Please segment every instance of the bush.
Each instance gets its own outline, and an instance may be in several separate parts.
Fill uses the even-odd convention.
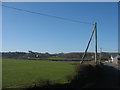
[[[104,82],[103,79],[104,74],[103,71],[102,67],[99,65],[92,65],[88,64],[85,64],[81,65],[77,65],[76,68],[76,75],[74,77],[71,81],[71,85],[75,87],[82,87],[80,88],[85,87],[94,87],[100,83],[100,82]]]
[[[24,86],[24,88],[25,88],[29,89],[34,88],[47,87],[51,85],[52,85],[52,81],[51,81],[48,79],[40,79],[42,80],[38,80],[29,85]]]

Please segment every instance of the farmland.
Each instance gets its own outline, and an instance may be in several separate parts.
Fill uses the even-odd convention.
[[[37,81],[38,80],[44,79],[48,79],[55,82],[63,83],[67,82],[66,76],[70,74],[74,74],[75,73],[74,70],[74,65],[68,64],[75,61],[47,61],[41,60],[43,61],[35,60],[31,60],[15,59],[3,59],[2,63],[3,66],[2,70],[3,69],[2,73],[3,77],[2,76],[3,80],[2,79],[3,83],[3,88],[22,88],[27,85],[32,84],[32,83]]]

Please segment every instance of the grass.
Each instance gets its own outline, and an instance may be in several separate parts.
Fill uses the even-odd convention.
[[[72,73],[74,73],[74,65],[68,64],[72,62],[66,61],[57,61],[59,62],[53,61],[38,61],[38,60],[36,61],[32,60],[12,59],[3,59],[2,64],[3,67],[1,68],[3,69],[2,74],[3,75],[2,78],[3,79],[2,82],[3,88],[22,88],[26,85],[28,85],[41,79],[47,79],[57,82],[61,83],[65,83],[67,82],[66,77],[68,75]]]
[[[32,58],[28,60],[50,60],[53,61],[51,60],[62,61],[67,61],[76,60],[80,61],[82,59],[78,58]]]
[[[28,60],[54,60],[63,61],[61,60],[66,61],[72,61],[70,60],[74,61],[73,60],[77,61],[75,60],[81,61],[83,59],[79,58],[64,58],[55,57],[51,58],[32,58]],[[95,59],[93,59],[85,58],[84,60],[86,61],[90,61]]]
[[[56,59],[61,60],[65,60],[74,59],[72,60],[76,59],[80,60],[80,58],[62,58],[55,57],[51,58],[32,58],[35,59]]]

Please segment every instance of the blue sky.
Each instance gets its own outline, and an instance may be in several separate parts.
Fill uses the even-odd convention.
[[[93,25],[86,24],[82,23],[78,23],[67,21],[62,20],[54,18],[48,17],[21,11],[16,10],[4,7],[2,9],[2,39],[3,50],[1,51],[26,51],[30,50],[40,52],[58,53],[63,52],[83,52],[85,49],[92,31],[93,27]],[[92,3],[75,2],[77,3],[69,2],[64,3],[54,2],[37,2],[35,3],[31,2],[27,2],[19,3],[21,2],[15,3],[8,3],[4,2],[3,5],[14,7],[31,11],[43,13],[62,17],[67,18],[78,20],[82,22],[88,22],[92,23],[97,22],[98,38],[98,52],[102,46],[103,50],[103,51],[116,52],[114,51],[118,49],[118,9],[117,2],[99,2],[95,3],[91,2]],[[93,52],[94,50],[94,37],[91,43],[88,51]]]

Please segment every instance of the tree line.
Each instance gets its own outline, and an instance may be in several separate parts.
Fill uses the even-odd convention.
[[[51,54],[47,52],[46,53],[42,53],[30,51],[26,52],[2,52],[2,58],[16,58],[20,59],[18,58],[24,59],[39,58],[77,58],[81,59],[84,53],[85,52],[81,52],[77,53],[78,52],[70,53],[65,53]],[[111,55],[111,53],[102,52],[101,55],[103,56],[101,58],[105,60],[109,59]],[[86,56],[86,59],[92,59],[90,60],[94,59],[94,53],[92,52],[88,52]],[[100,53],[96,54],[98,55],[98,58],[100,58]]]

